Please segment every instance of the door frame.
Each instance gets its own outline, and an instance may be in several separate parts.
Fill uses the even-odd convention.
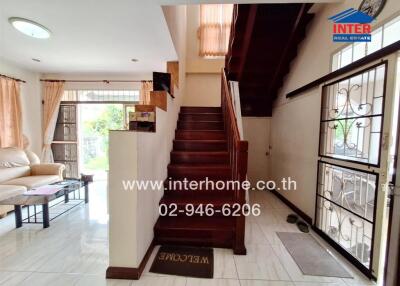
[[[377,213],[377,205],[385,206],[386,198],[386,186],[383,186],[383,181],[387,181],[388,166],[386,158],[388,157],[387,136],[391,129],[392,107],[394,96],[395,83],[394,78],[395,70],[397,63],[397,51],[377,60],[370,61],[352,70],[341,73],[332,79],[319,85],[321,97],[321,113],[323,101],[322,102],[323,87],[339,81],[344,80],[375,67],[383,64],[387,61],[385,73],[384,94],[384,98],[382,116],[382,125],[379,152],[379,157],[378,164],[364,164],[360,162],[355,162],[351,160],[339,160],[338,159],[320,155],[320,149],[318,151],[318,161],[323,161],[329,164],[334,164],[339,161],[344,168],[351,168],[357,165],[362,167],[357,170],[372,172],[376,173],[380,182],[376,189],[376,203],[374,207],[375,225],[379,226],[373,229],[373,239],[371,243],[371,256],[370,269],[367,268],[360,262],[326,234],[317,227],[317,202],[318,196],[316,196],[315,209],[315,215],[312,229],[323,238],[335,249],[340,253],[364,274],[371,279],[376,280],[378,274],[380,263],[383,263],[380,256],[376,254],[380,252],[382,241],[382,226],[380,225],[383,220],[383,215],[384,207]],[[319,137],[319,144],[321,141],[321,126],[320,124]],[[317,193],[318,191],[318,174],[317,172]],[[317,170],[319,171],[319,162]],[[388,230],[390,232],[390,224]],[[375,236],[379,233],[379,237]],[[377,262],[375,258],[379,258]],[[320,144],[317,147],[320,148]]]

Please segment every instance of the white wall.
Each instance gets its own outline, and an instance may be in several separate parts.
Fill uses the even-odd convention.
[[[0,59],[0,74],[2,74],[24,80],[27,83],[21,83],[21,99],[23,123],[23,134],[29,139],[30,143],[29,149],[40,155],[42,147],[42,112],[41,95],[40,74],[38,73],[22,69],[13,64],[8,62],[4,59]]]
[[[186,51],[186,79],[187,83],[183,105],[188,106],[220,106],[221,102],[221,71],[224,66],[224,58],[214,59],[206,59],[199,56],[199,41],[197,32],[200,24],[200,5],[187,5],[187,30]]]
[[[167,166],[170,160],[170,153],[175,132],[180,107],[184,97],[185,81],[186,21],[186,6],[169,7],[162,7],[179,58],[180,70],[179,88],[175,87],[174,99],[168,96],[167,105],[167,112],[157,108],[156,113],[156,133],[112,131],[110,138],[110,159],[114,156],[120,160],[119,164],[110,160],[110,182],[109,186],[110,206],[110,242],[109,246],[110,258],[110,266],[119,267],[130,267],[137,268],[142,260],[154,236],[153,228],[158,216],[158,207],[159,201],[163,194],[163,190],[151,189],[139,191],[131,191],[129,195],[123,192],[121,179],[140,180],[163,181],[167,178]],[[123,172],[124,178],[118,175],[120,169],[133,170],[129,173]],[[127,136],[136,143],[126,144],[123,139]],[[121,154],[128,149],[129,160],[125,160]],[[126,245],[129,251],[123,254],[119,253]],[[136,155],[131,155],[132,148]],[[123,204],[128,210],[121,208]],[[128,228],[134,228],[134,230],[125,230]],[[134,199],[130,198],[133,193]]]
[[[186,91],[184,101],[184,106],[214,106],[216,107],[221,106],[221,74],[207,74],[195,73],[191,73],[186,75]]]
[[[270,169],[272,179],[278,181],[283,177],[291,176],[296,179],[298,189],[296,193],[282,192],[283,195],[308,215],[314,218],[315,198],[315,187],[316,181],[320,110],[320,92],[318,88],[311,89],[299,96],[290,100],[284,98],[287,93],[328,73],[330,69],[331,54],[344,44],[332,43],[332,24],[327,18],[345,9],[352,7],[358,8],[359,0],[348,0],[341,3],[325,5],[315,16],[307,32],[307,36],[298,49],[298,55],[291,66],[290,74],[286,78],[283,86],[279,93],[279,97],[274,106],[271,124],[271,154]],[[396,0],[388,0],[385,7],[373,25],[378,25],[386,18],[400,11],[400,2]]]

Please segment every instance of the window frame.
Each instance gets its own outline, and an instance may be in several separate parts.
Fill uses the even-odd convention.
[[[376,51],[378,51],[383,48],[384,48],[383,44],[384,40],[384,26],[391,22],[393,20],[397,18],[399,18],[399,23],[400,21],[400,12],[396,12],[382,21],[378,21],[373,27],[371,34],[373,34],[377,30],[381,28],[382,28],[381,48]],[[354,58],[354,43],[348,44],[350,43],[344,43],[331,52],[330,56],[329,65],[329,71],[332,72],[344,67],[338,67],[335,69],[333,69],[334,58],[336,54],[337,54],[349,47],[353,46],[352,49],[352,60],[350,64],[356,61],[353,61]],[[366,53],[367,54],[360,58],[361,59],[369,55],[370,54]],[[369,43],[371,42],[367,42],[366,45]]]

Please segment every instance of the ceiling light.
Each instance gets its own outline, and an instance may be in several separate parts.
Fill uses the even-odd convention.
[[[41,60],[36,58],[32,58],[33,61],[37,62],[41,62]]]
[[[134,62],[138,62],[138,59],[132,58],[131,61]]]
[[[50,30],[43,26],[33,21],[27,19],[15,17],[11,17],[10,19],[9,17],[9,23],[16,29],[22,33],[29,36],[40,39],[45,39],[49,38],[51,33]]]

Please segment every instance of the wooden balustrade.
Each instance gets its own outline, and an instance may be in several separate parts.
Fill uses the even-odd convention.
[[[231,180],[240,182],[241,186],[246,179],[248,158],[248,142],[241,139],[237,123],[237,119],[235,114],[231,90],[226,77],[225,70],[222,71],[221,96],[221,103],[223,118],[224,116],[225,131],[227,135],[228,145],[228,149],[230,160],[230,164],[232,168],[232,173]],[[245,217],[241,215],[236,218],[236,233],[234,249],[235,254],[245,254],[246,251],[244,243],[245,229]],[[245,204],[246,198],[246,190],[239,188],[241,189],[235,190],[235,201],[241,205]]]

